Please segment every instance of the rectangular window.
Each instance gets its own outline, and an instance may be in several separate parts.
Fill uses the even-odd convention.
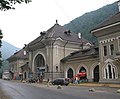
[[[110,55],[113,55],[114,49],[114,45],[112,43],[110,46]]]
[[[58,56],[58,46],[56,46],[56,56]]]
[[[104,56],[107,56],[107,46],[102,47],[104,48]]]

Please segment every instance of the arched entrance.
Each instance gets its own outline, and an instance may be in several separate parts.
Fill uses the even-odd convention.
[[[36,71],[37,76],[40,76],[42,80],[43,76],[44,78],[45,66],[45,62],[44,57],[40,54],[38,54],[35,59],[34,63],[35,69],[35,73]]]
[[[87,80],[87,70],[82,66],[79,71],[79,79],[82,80]]]
[[[93,71],[94,75],[94,82],[99,82],[99,65],[97,65],[94,69]]]
[[[86,72],[86,69],[83,67],[81,67],[79,71],[79,73],[82,72]]]
[[[67,72],[67,78],[73,78],[73,71],[70,67],[69,70]]]

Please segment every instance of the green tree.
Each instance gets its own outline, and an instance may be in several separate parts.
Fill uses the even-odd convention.
[[[14,7],[15,4],[27,3],[26,4],[32,1],[30,0],[0,0],[0,10],[4,11],[12,9],[16,9]]]

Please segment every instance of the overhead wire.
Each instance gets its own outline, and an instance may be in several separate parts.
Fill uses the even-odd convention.
[[[62,7],[57,0],[54,0],[55,2],[56,3],[63,13],[68,19],[69,21],[70,19],[69,17],[63,8]],[[75,29],[76,28],[78,30],[79,30],[77,26],[71,21],[71,22]]]
[[[57,0],[54,0],[57,5],[61,10],[63,13],[68,19],[69,21],[70,19],[69,17],[63,8],[62,7]],[[71,23],[76,30],[79,30],[79,27],[75,25],[75,24],[72,20]],[[105,0],[109,3],[107,4],[110,4],[110,1],[109,0]],[[104,0],[100,0],[102,1]]]

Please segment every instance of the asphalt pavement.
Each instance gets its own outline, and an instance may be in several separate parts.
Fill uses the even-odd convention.
[[[117,93],[117,90],[120,89],[120,85],[118,84],[108,84],[90,83],[72,84],[71,84],[68,86],[59,86],[59,87],[56,85],[54,86],[50,84],[48,87],[47,83],[31,83],[16,81],[10,81],[0,80],[0,84],[1,88],[0,89],[3,89],[3,91],[0,91],[0,93],[2,93],[4,94],[1,94],[0,99],[119,99],[120,97],[120,93]],[[5,92],[5,95],[4,93],[2,92]]]
[[[8,96],[4,94],[3,90],[2,89],[0,85],[0,99],[8,99]]]

